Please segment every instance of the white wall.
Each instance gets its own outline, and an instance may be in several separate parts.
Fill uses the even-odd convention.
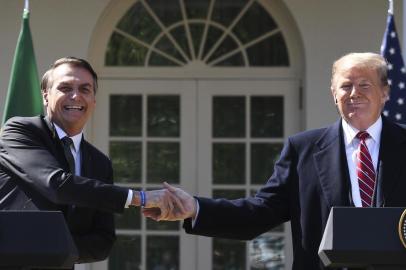
[[[295,19],[303,41],[305,56],[305,75],[304,80],[305,100],[304,129],[313,128],[325,125],[337,119],[337,114],[333,105],[329,90],[331,65],[336,58],[350,51],[372,51],[379,52],[381,42],[386,22],[388,2],[383,0],[285,0],[286,5]],[[30,7],[31,13],[30,22],[39,73],[41,75],[54,60],[62,56],[71,55],[88,58],[88,49],[92,32],[98,20],[109,0],[30,0]],[[0,0],[0,109],[3,106],[9,79],[10,71],[17,39],[20,28],[24,0]],[[401,0],[395,0],[395,13],[399,34],[402,34],[402,14],[403,4]]]

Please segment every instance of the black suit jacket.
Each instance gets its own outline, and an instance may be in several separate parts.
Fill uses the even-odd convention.
[[[200,207],[199,215],[193,229],[190,220],[185,220],[184,227],[187,233],[218,237],[249,240],[286,221],[291,221],[294,260],[292,269],[302,270],[324,269],[317,254],[318,249],[330,210],[332,206],[352,206],[350,183],[345,151],[341,121],[337,121],[333,126],[299,133],[287,139],[279,159],[274,166],[274,172],[266,184],[254,197],[243,199],[233,200],[198,198]],[[406,168],[405,164],[406,146],[406,132],[404,128],[383,119],[383,125],[379,156],[378,188],[375,204],[379,206],[406,206]]]
[[[18,117],[10,119],[4,126],[0,138],[0,210],[62,210],[79,252],[79,262],[90,262],[104,259],[108,256],[115,238],[113,212],[122,212],[128,193],[128,189],[112,185],[112,166],[110,160],[93,146],[83,139],[81,144],[82,162],[82,176],[75,176],[70,173],[68,163],[64,155],[63,148],[53,126],[45,117]]]

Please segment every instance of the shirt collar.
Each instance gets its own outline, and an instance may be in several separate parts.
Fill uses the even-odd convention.
[[[351,143],[356,136],[359,131],[359,130],[353,127],[343,119],[342,121],[342,125],[344,133],[344,137],[345,145],[347,146]],[[366,130],[369,134],[375,143],[380,141],[380,139],[382,128],[382,119],[381,115],[373,125],[372,125]]]
[[[82,139],[83,133],[83,131],[80,132],[80,133],[69,138],[73,139],[72,140],[74,145],[74,151],[77,152],[80,150],[80,144]],[[54,123],[55,129],[58,135],[59,139],[61,139],[67,136],[69,137],[63,129],[59,127],[59,126]]]

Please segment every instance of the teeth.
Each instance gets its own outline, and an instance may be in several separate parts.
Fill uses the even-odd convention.
[[[79,111],[83,110],[83,107],[81,106],[76,106],[73,105],[69,106],[65,106],[65,109],[70,110],[81,110]]]

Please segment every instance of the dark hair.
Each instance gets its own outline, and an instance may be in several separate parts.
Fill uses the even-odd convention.
[[[41,91],[45,91],[51,87],[53,82],[52,75],[53,71],[59,66],[63,64],[68,64],[75,67],[79,67],[87,70],[92,75],[94,83],[94,90],[95,94],[97,92],[98,84],[97,80],[98,80],[96,72],[95,72],[90,64],[86,60],[70,56],[66,57],[64,57],[57,60],[51,65],[50,69],[47,70],[44,74],[41,81]]]

